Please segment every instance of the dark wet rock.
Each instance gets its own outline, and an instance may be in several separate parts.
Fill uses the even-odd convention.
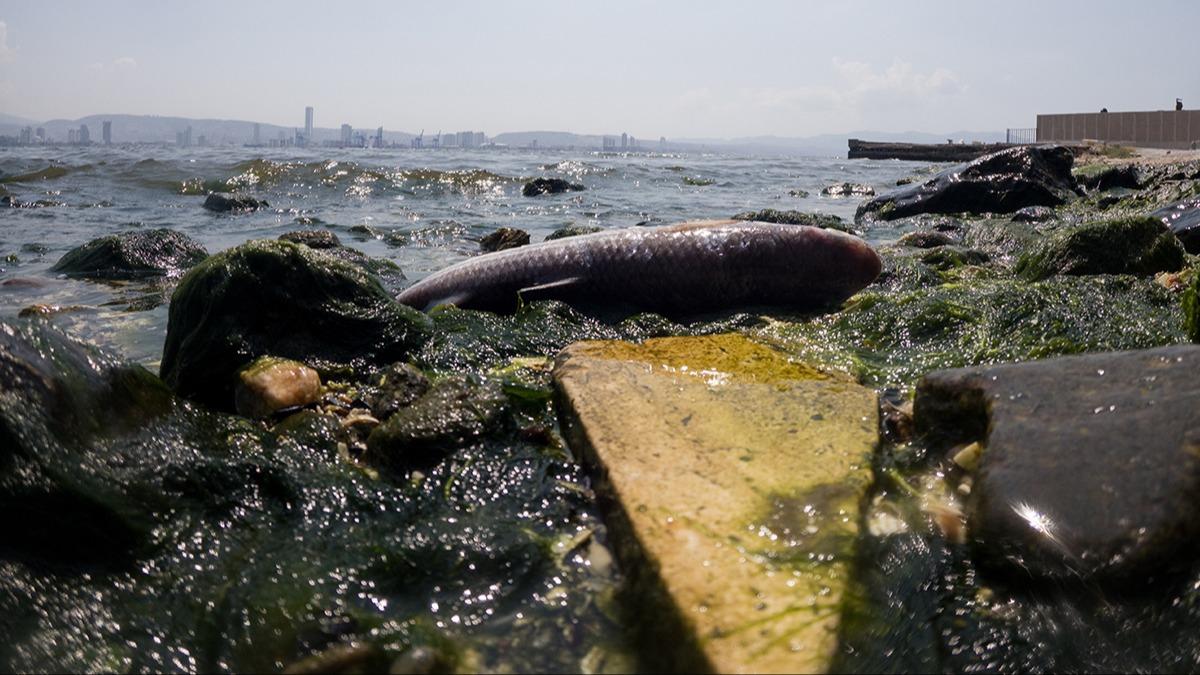
[[[377,372],[370,377],[360,396],[375,417],[383,421],[402,408],[407,407],[427,392],[430,386],[429,380],[420,370],[406,363],[395,363]]]
[[[379,645],[368,642],[349,644],[333,644],[318,653],[288,665],[282,672],[288,675],[348,675],[360,673],[379,673],[388,671],[389,659],[386,651]]]
[[[812,226],[843,231],[850,231],[847,225],[840,217],[831,214],[809,213],[792,210],[763,209],[758,211],[741,212],[732,216],[732,220],[764,222]]]
[[[1090,171],[1077,176],[1078,180],[1088,192],[1103,192],[1114,188],[1139,189],[1142,185],[1141,171],[1133,164],[1123,164],[1104,167],[1094,171]]]
[[[1053,208],[1042,206],[1029,206],[1017,210],[1013,215],[1012,220],[1018,222],[1040,222],[1054,219],[1057,215]]]
[[[971,224],[964,232],[963,243],[968,246],[985,252],[994,258],[1009,259],[1030,251],[1042,241],[1043,237],[1031,223],[997,220],[986,220]]]
[[[363,460],[375,467],[398,473],[435,464],[455,449],[478,440],[503,422],[509,404],[499,384],[489,381],[478,384],[463,376],[452,376],[436,382],[425,395],[407,407],[399,410],[370,434]]]
[[[1164,207],[1153,212],[1152,216],[1160,219],[1170,227],[1189,253],[1194,254],[1200,254],[1200,198],[1190,198]]]
[[[480,249],[485,252],[492,252],[520,247],[530,243],[530,236],[528,232],[515,228],[501,227],[480,239]]]
[[[10,195],[5,195],[0,198],[0,208],[39,208],[65,206],[65,203],[53,200],[40,199],[32,201],[22,201]]]
[[[1030,280],[1040,280],[1056,274],[1084,275],[1089,274],[1124,274],[1149,275],[1164,271],[1177,271],[1183,267],[1185,251],[1183,247],[1165,224],[1153,217],[1137,217],[1098,222],[1063,230],[1049,237],[1033,250],[1020,258],[1016,267],[1017,273]]]
[[[550,241],[558,239],[603,231],[604,228],[597,226],[591,226],[585,225],[581,226],[573,225],[566,225],[555,230],[545,237],[543,241]]]
[[[109,436],[132,432],[173,410],[173,397],[160,380],[142,367],[122,361],[39,320],[0,324],[0,508],[5,515],[0,521],[0,556],[45,560],[47,564],[72,563],[92,564],[127,558],[149,538],[148,523],[130,510],[127,498],[114,487],[86,472],[92,445]]]
[[[200,243],[182,233],[164,228],[150,230],[137,230],[101,237],[69,251],[50,269],[70,277],[101,279],[129,279],[159,276],[175,277],[206,258],[208,253]]]
[[[873,187],[863,184],[844,183],[827,186],[821,190],[821,194],[826,196],[841,197],[872,197],[876,195],[876,191]]]
[[[801,189],[793,189],[788,191],[788,195],[793,197],[802,198],[806,198],[810,196],[810,194],[808,191]]]
[[[348,435],[337,417],[330,414],[324,414],[311,410],[301,410],[286,417],[271,429],[272,433],[281,439],[290,440],[306,450],[315,451],[331,462],[338,454],[338,443],[348,443]]]
[[[21,252],[30,253],[40,257],[49,252],[49,247],[40,243],[32,242],[23,244],[21,248]]]
[[[248,195],[243,195],[231,193],[221,193],[215,192],[209,194],[204,202],[203,207],[208,210],[221,213],[236,213],[253,211],[270,206],[267,202]]]
[[[864,196],[873,196],[876,194],[874,189],[869,186],[861,184],[843,183],[824,187],[821,191],[822,195],[837,197]]]
[[[329,249],[336,248],[342,245],[338,237],[332,232],[328,230],[299,230],[282,234],[278,238],[279,240],[302,244],[314,249]]]
[[[303,362],[326,374],[400,361],[428,340],[430,323],[425,315],[395,302],[374,276],[331,255],[287,242],[261,240],[247,243],[209,258],[184,277],[172,297],[161,369],[164,380],[180,394],[219,409],[231,409],[236,373],[258,356],[273,355]]]
[[[556,194],[571,191],[581,191],[586,188],[581,184],[575,184],[563,179],[555,178],[537,178],[525,184],[522,189],[522,194],[527,197],[545,194]]]
[[[856,221],[865,218],[891,220],[920,213],[1010,213],[1027,206],[1057,206],[1076,196],[1076,186],[1071,171],[1073,156],[1069,149],[1057,146],[1020,146],[981,157],[971,162],[950,168],[921,183],[877,197],[860,206],[856,213]]]
[[[321,394],[321,384],[319,373],[300,362],[265,355],[257,359],[239,372],[235,393],[235,408],[239,415],[252,418],[263,418],[284,410],[301,407],[317,402]]]
[[[379,229],[369,225],[364,225],[363,224],[351,226],[348,230],[353,234],[371,238],[379,239],[383,237],[384,233]]]
[[[952,245],[958,243],[959,239],[946,232],[938,231],[920,231],[907,233],[897,241],[897,245],[918,248],[932,248],[940,246]]]
[[[394,293],[398,290],[401,283],[407,278],[400,266],[393,261],[382,258],[374,258],[355,248],[344,246],[338,246],[331,248],[319,249],[321,253],[338,259],[356,266],[368,273],[378,277],[386,289]]]
[[[967,441],[979,441],[985,447],[968,506],[968,531],[982,563],[1005,567],[1016,575],[1071,580],[1150,574],[1175,562],[1192,562],[1180,552],[1191,548],[1200,530],[1200,512],[1194,507],[1200,491],[1200,418],[1193,413],[1200,404],[1200,346],[1187,345],[1132,352],[1108,353],[931,373],[918,385],[915,406],[916,424],[935,447],[944,448]]]

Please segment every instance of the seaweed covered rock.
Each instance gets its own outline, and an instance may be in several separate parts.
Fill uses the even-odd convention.
[[[1069,149],[1057,146],[1019,146],[981,157],[971,162],[948,169],[921,183],[877,197],[860,206],[855,217],[857,222],[865,218],[891,220],[921,213],[1011,213],[1028,206],[1057,206],[1076,196],[1076,184],[1071,172],[1073,156]]]
[[[755,332],[778,342],[799,356],[812,355],[821,362],[844,367],[871,385],[910,387],[923,375],[934,370],[1096,351],[1139,349],[1177,343],[1185,339],[1183,315],[1178,296],[1148,278],[1119,275],[1066,276],[1055,276],[1036,284],[1009,278],[935,285],[912,290],[862,293],[841,312],[802,323],[772,323]]]
[[[1190,550],[1200,530],[1200,512],[1193,507],[1200,496],[1200,419],[1193,413],[1200,404],[1200,346],[1187,345],[1132,352],[1104,353],[990,367],[940,371],[927,375],[916,389],[915,422],[940,448],[959,442],[979,441],[984,448],[968,506],[968,531],[984,564],[1005,567],[1015,574],[1070,580],[1149,575],[1176,563],[1191,566],[1192,558],[1180,552]]]
[[[455,449],[479,439],[502,423],[508,405],[507,398],[499,385],[493,381],[474,382],[465,376],[454,376],[436,382],[424,395],[409,406],[399,410],[370,434],[363,460],[376,467],[398,473],[411,469],[427,467],[439,461]]]
[[[1174,203],[1155,211],[1151,215],[1162,220],[1171,230],[1190,254],[1200,254],[1200,198],[1192,198]]]
[[[581,191],[585,189],[585,185],[571,183],[566,180],[558,178],[537,178],[523,185],[522,190],[522,195],[528,197],[544,194],[557,194],[569,191]]]
[[[400,409],[408,406],[427,392],[430,386],[428,378],[418,369],[406,363],[395,363],[373,374],[359,395],[375,417],[380,420],[385,420]]]
[[[1098,222],[1064,230],[1049,237],[1034,250],[1022,255],[1016,266],[1017,273],[1030,280],[1041,280],[1056,274],[1132,274],[1145,276],[1164,271],[1177,271],[1183,267],[1185,250],[1165,224],[1153,217],[1135,217]]]
[[[520,247],[530,243],[530,237],[528,232],[515,228],[501,227],[480,239],[480,249],[485,252],[492,252]]]
[[[337,235],[331,231],[327,230],[300,230],[284,233],[277,238],[282,241],[289,241],[298,244],[302,244],[314,249],[332,249],[342,246],[341,242]]]
[[[949,233],[935,230],[931,231],[926,230],[924,231],[910,232],[903,235],[897,242],[898,245],[908,247],[921,248],[925,249],[957,244],[960,239]]]
[[[792,210],[763,209],[758,211],[741,212],[732,216],[732,220],[751,221],[812,226],[843,231],[849,231],[847,225],[840,217],[831,214],[813,213],[808,213]]]
[[[72,277],[99,279],[131,279],[158,276],[176,277],[208,256],[202,244],[182,233],[165,228],[149,230],[135,230],[97,238],[68,252],[52,267],[53,271]]]
[[[208,194],[202,206],[208,210],[220,213],[237,213],[253,211],[270,206],[267,202],[248,195],[229,193],[221,193],[215,192]]]
[[[62,563],[105,564],[125,559],[149,540],[148,525],[116,487],[90,473],[91,449],[109,436],[132,432],[173,410],[173,397],[161,381],[142,367],[122,361],[39,320],[0,324],[0,510],[0,556],[37,559],[51,565]]]
[[[555,230],[545,237],[543,241],[550,241],[575,236],[603,231],[603,227],[583,225],[581,226],[575,225],[566,225]]]
[[[252,241],[211,257],[184,277],[172,297],[161,369],[162,377],[177,393],[220,409],[231,409],[236,372],[259,356],[272,355],[301,361],[325,373],[391,363],[405,358],[428,340],[430,324],[426,316],[394,301],[375,277],[356,266],[320,252],[288,242]]]

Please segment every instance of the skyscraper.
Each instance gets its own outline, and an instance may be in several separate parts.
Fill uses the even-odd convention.
[[[353,130],[350,124],[341,124],[341,145],[344,147],[352,146]]]
[[[112,121],[103,121],[102,126],[102,135],[103,141],[105,145],[111,145],[112,141],[111,133],[112,127]]]
[[[628,134],[623,132],[621,136],[620,146],[622,150],[628,149],[628,138],[629,140]]]
[[[78,136],[78,140],[80,144],[90,144],[90,133],[88,128],[86,124],[80,126]]]
[[[377,129],[374,141],[374,147],[379,148],[384,147],[383,134],[383,128],[382,126]]]
[[[311,143],[313,131],[313,120],[314,110],[312,106],[305,107],[305,145]]]

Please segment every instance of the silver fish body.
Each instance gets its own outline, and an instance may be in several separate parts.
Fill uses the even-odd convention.
[[[882,269],[879,257],[862,239],[844,233],[814,227],[728,220],[724,221],[698,221],[659,227],[622,229],[577,236],[478,256],[434,273],[400,293],[398,301],[425,311],[441,304],[499,312],[515,311],[519,300],[558,299],[578,307],[604,310],[651,311],[671,316],[750,307],[771,307],[806,311],[839,303],[872,282]]]

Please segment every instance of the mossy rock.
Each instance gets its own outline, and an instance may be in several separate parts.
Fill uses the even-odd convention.
[[[395,302],[375,277],[354,264],[288,241],[252,241],[209,258],[183,278],[172,297],[161,371],[164,380],[180,394],[219,409],[231,409],[236,372],[258,356],[272,355],[304,362],[325,374],[389,364],[404,359],[429,339],[430,322],[423,314]]]
[[[1016,266],[1017,273],[1028,280],[1042,280],[1054,275],[1123,274],[1148,275],[1164,271],[1177,271],[1183,267],[1185,250],[1163,221],[1149,217],[1135,217],[1103,221],[1061,231],[1048,238],[1036,249],[1022,256]]]
[[[201,244],[184,234],[170,229],[161,228],[150,230],[136,230],[97,238],[68,252],[51,269],[71,277],[97,279],[132,279],[159,276],[175,277],[207,257],[207,252]]]

